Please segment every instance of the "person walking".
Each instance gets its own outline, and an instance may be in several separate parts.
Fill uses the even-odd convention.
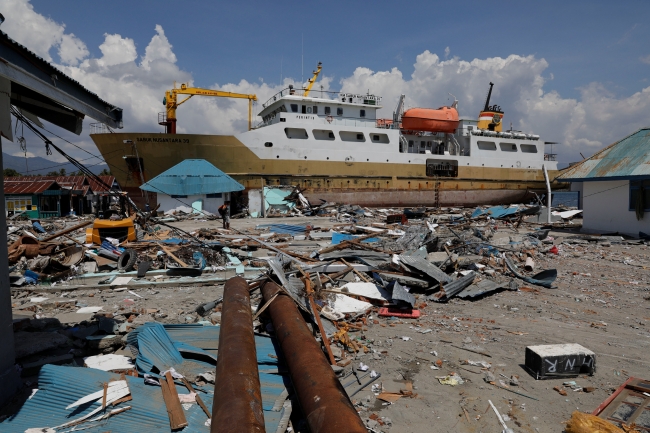
[[[230,203],[229,201],[225,201],[223,205],[218,208],[218,211],[222,218],[223,222],[223,228],[225,229],[229,229],[230,227]]]

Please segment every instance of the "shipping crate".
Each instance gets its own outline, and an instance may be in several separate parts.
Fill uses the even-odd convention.
[[[548,345],[530,346],[526,347],[525,356],[525,366],[533,375],[537,379],[573,377],[583,374],[593,375],[595,373],[596,365],[595,353],[585,348],[578,344],[557,344],[553,345]]]

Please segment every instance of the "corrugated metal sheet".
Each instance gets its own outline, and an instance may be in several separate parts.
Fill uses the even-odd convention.
[[[0,424],[0,432],[24,432],[27,428],[40,427],[51,427],[62,424],[90,412],[95,406],[85,406],[74,412],[65,409],[66,406],[83,396],[101,389],[102,383],[120,376],[115,374],[92,369],[46,365],[39,374],[39,390],[33,398],[27,401],[16,415]],[[143,384],[143,378],[126,377],[134,400],[116,407],[131,405],[132,409],[108,419],[100,425],[84,430],[90,432],[170,432],[168,416],[160,388]],[[219,327],[196,325],[164,325],[150,323],[142,326],[130,334],[140,334],[138,345],[141,350],[145,348],[149,356],[164,365],[179,361],[170,344],[191,344],[197,349],[214,347],[215,337],[217,342]],[[260,379],[266,431],[272,433],[284,430],[291,409],[290,405],[284,404],[287,396],[288,375],[260,372]],[[181,431],[185,433],[208,432],[210,428],[204,425],[207,418],[197,404],[185,412],[189,425]],[[277,353],[272,338],[256,335],[256,349],[259,357],[277,364]],[[212,407],[213,387],[209,385],[203,388],[195,387],[199,391],[203,390],[201,397],[208,408]],[[188,394],[187,389],[177,384],[178,394]],[[202,371],[214,371],[214,365],[210,365],[209,369]],[[277,370],[267,366],[264,370]],[[183,368],[175,365],[178,372]],[[262,360],[261,364],[271,364]],[[156,349],[156,340],[160,344]]]
[[[207,161],[202,159],[186,159],[142,185],[140,188],[143,190],[171,195],[191,195],[221,193],[244,190],[244,186],[239,183]]]
[[[400,255],[399,258],[400,262],[407,266],[413,268],[430,277],[436,281],[442,283],[448,283],[452,281],[452,278],[445,273],[436,266],[429,262],[421,258],[414,256]]]
[[[4,194],[39,194],[54,186],[58,189],[60,189],[59,185],[57,185],[55,181],[49,180],[32,180],[26,181],[14,180],[9,178],[5,178],[4,183]]]
[[[650,128],[644,128],[609,146],[587,159],[564,170],[557,179],[561,181],[572,181],[635,177],[636,176],[650,176]]]
[[[23,51],[31,57],[32,57],[40,63],[39,67],[46,70],[48,75],[56,73],[58,81],[67,80],[75,84],[78,88],[91,95],[103,104],[113,106],[113,105],[101,99],[98,95],[82,86],[80,83],[56,68],[50,63],[30,50],[26,47],[10,38],[6,33],[0,31],[0,38],[5,40],[14,47]]]
[[[309,222],[306,223],[298,224],[289,225],[291,224],[268,224],[260,225],[256,226],[256,229],[264,229],[268,228],[272,232],[280,234],[289,234],[293,236],[299,235],[303,235],[306,233],[306,229],[307,225],[313,226],[313,224]]]
[[[78,418],[88,413],[97,407],[96,405],[85,405],[75,410],[66,410],[65,407],[82,397],[102,389],[102,383],[119,378],[118,374],[88,368],[45,365],[41,370],[39,377],[39,391],[23,405],[17,415],[0,424],[0,431],[8,433],[23,433],[27,428],[54,427]],[[133,400],[116,406],[116,408],[131,406],[130,410],[112,417],[99,425],[83,431],[93,433],[99,433],[108,431],[119,432],[163,432],[168,433],[170,429],[168,416],[160,387],[145,385],[142,378],[126,377]],[[209,427],[194,424],[186,428],[183,432],[209,432]],[[187,388],[176,385],[178,394],[188,394]],[[202,412],[197,404],[185,413]],[[205,415],[201,418],[197,419],[207,420]]]

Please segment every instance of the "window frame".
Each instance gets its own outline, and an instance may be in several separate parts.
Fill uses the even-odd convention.
[[[629,211],[636,212],[636,197],[633,204],[633,198],[642,185],[645,191],[646,199],[645,207],[644,212],[650,211],[650,179],[644,179],[636,181],[629,180],[629,192],[628,199]]]

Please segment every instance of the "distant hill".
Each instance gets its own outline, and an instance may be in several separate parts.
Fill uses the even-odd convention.
[[[39,174],[44,175],[52,171],[58,171],[64,168],[67,173],[76,172],[78,171],[76,167],[69,163],[62,163],[50,160],[40,157],[27,157],[27,169],[25,158],[23,157],[9,155],[3,152],[3,169],[11,168],[24,175],[35,175]],[[94,173],[98,174],[104,169],[108,169],[108,166],[104,163],[87,167]],[[92,165],[93,161],[97,161],[97,159],[93,159],[89,161]]]

